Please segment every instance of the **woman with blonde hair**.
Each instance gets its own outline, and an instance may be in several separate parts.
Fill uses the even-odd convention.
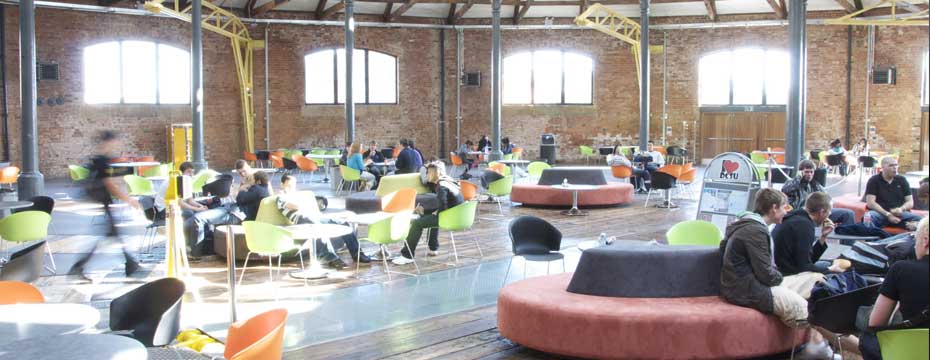
[[[376,187],[375,180],[376,179],[374,175],[366,170],[366,165],[361,153],[360,144],[357,142],[353,142],[349,147],[349,151],[347,159],[347,167],[360,171],[362,183],[360,187],[361,191],[367,191],[375,187]]]

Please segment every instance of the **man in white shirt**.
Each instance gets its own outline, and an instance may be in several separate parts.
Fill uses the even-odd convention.
[[[648,141],[648,148],[650,150],[645,153],[653,158],[650,164],[654,164],[655,169],[661,168],[665,164],[663,155],[659,152],[654,150],[654,144],[652,141]],[[653,169],[649,169],[650,171],[654,171]]]

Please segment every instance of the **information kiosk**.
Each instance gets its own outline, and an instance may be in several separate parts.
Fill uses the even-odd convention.
[[[751,210],[751,205],[760,186],[760,178],[755,170],[755,166],[749,158],[739,153],[729,152],[717,155],[709,164],[704,174],[697,219],[711,222],[719,228],[722,234],[725,233],[726,226],[735,219],[738,214],[744,211]]]

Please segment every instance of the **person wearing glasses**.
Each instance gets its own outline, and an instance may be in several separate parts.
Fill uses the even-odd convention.
[[[917,223],[922,217],[909,211],[915,206],[909,183],[904,176],[898,175],[898,160],[892,157],[886,157],[881,160],[881,173],[871,177],[866,186],[866,201],[872,226],[880,227],[891,226],[905,228],[911,231],[915,231]]]

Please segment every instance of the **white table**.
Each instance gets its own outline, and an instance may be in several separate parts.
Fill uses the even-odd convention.
[[[324,159],[325,163],[326,171],[324,171],[324,178],[322,182],[326,183],[330,181],[328,174],[329,169],[332,167],[333,161],[335,159],[339,159],[343,156],[341,154],[337,155],[338,154],[308,154],[304,156],[310,159]]]
[[[29,207],[35,205],[30,201],[0,201],[0,218],[6,217],[10,212],[11,210],[16,209]]]
[[[353,229],[347,225],[329,224],[300,224],[282,227],[291,232],[294,239],[306,239],[300,250],[310,247],[310,266],[306,269],[289,273],[291,277],[302,279],[319,279],[327,277],[329,271],[322,268],[320,264],[316,259],[316,240],[319,239],[328,241],[329,239],[345,235],[352,233]]]
[[[528,160],[500,160],[496,162],[500,163],[505,164],[510,166],[512,171],[512,175],[516,176],[516,169],[517,165],[522,165],[530,163],[530,161]]]
[[[57,360],[61,359],[78,360],[144,360],[149,358],[145,346],[140,342],[134,339],[122,336],[105,334],[71,334],[29,338],[0,345],[0,360],[20,360],[24,359],[37,360]]]
[[[100,320],[100,312],[89,305],[68,303],[39,303],[37,304],[20,304],[0,305],[0,344],[24,339],[45,337],[79,332],[85,329],[94,327]]]
[[[134,174],[138,175],[138,167],[158,166],[162,164],[158,162],[151,162],[141,161],[139,162],[131,162],[111,163],[110,166],[113,167],[129,167],[133,168]]]
[[[562,211],[561,214],[571,216],[583,216],[589,213],[585,211],[582,211],[578,208],[577,201],[579,191],[583,191],[594,190],[599,187],[592,185],[580,185],[568,184],[566,185],[560,184],[558,185],[552,185],[550,186],[556,189],[572,191],[572,208],[568,210]]]

